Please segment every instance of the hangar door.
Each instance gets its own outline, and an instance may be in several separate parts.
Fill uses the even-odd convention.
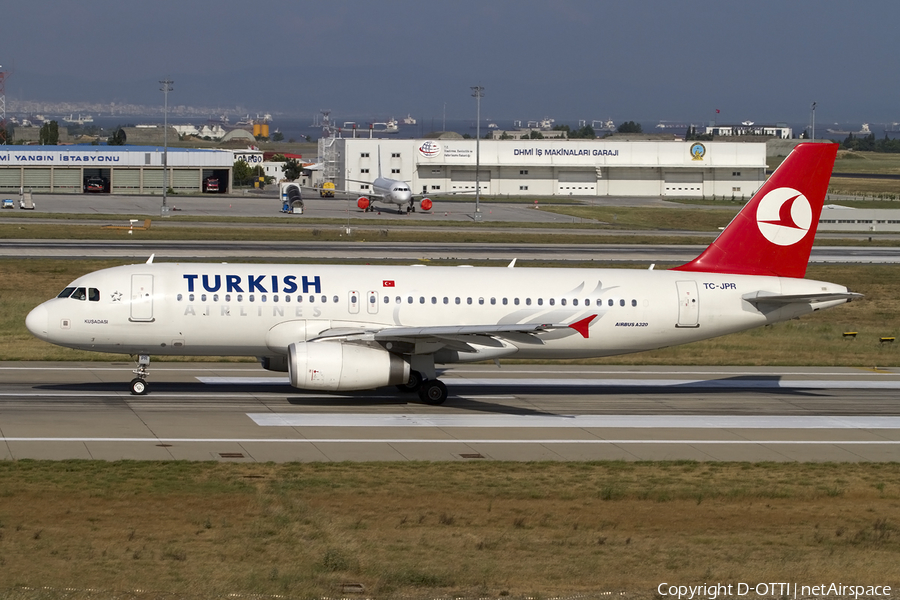
[[[177,192],[197,192],[200,188],[201,173],[199,169],[173,169],[171,172],[171,179],[168,184]]]
[[[24,188],[30,188],[34,191],[51,191],[51,168],[26,168],[24,171]]]
[[[458,192],[475,191],[475,185],[476,173],[474,169],[471,170],[452,170],[450,179],[451,191]],[[479,185],[481,193],[490,195],[491,175],[490,171],[479,171]]]
[[[665,172],[664,195],[668,196],[683,197],[699,197],[703,196],[703,176],[702,172]]]
[[[558,184],[557,189],[557,193],[561,195],[596,195],[597,183],[597,176],[596,169],[586,170],[560,171],[557,177]]]
[[[141,171],[138,169],[113,169],[111,179],[111,190],[115,193],[139,193],[141,189]]]
[[[0,191],[5,193],[18,192],[21,185],[22,185],[21,176],[22,171],[19,167],[1,168],[0,171]]]
[[[145,193],[162,193],[164,173],[162,169],[144,169],[143,172],[142,191]]]
[[[81,193],[83,186],[81,169],[71,168],[55,168],[53,174],[53,188],[55,192],[66,193]]]

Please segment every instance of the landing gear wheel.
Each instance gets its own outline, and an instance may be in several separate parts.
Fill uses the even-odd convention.
[[[405,384],[398,384],[396,387],[403,392],[417,392],[420,388],[423,382],[423,376],[417,371],[411,369],[409,379]]]
[[[148,390],[148,386],[145,380],[141,378],[136,378],[131,381],[131,395],[143,395],[147,394]]]
[[[436,380],[426,380],[421,386],[418,393],[421,400],[425,403],[431,405],[439,405],[444,403],[448,396],[446,385],[442,381]]]
[[[146,382],[146,378],[149,374],[148,369],[150,362],[150,355],[144,354],[138,355],[137,366],[133,371],[136,376],[136,378],[131,381],[131,391],[132,395],[145,395],[148,391],[148,385]]]

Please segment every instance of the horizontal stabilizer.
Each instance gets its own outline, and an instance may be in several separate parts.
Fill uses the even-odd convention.
[[[839,300],[845,300],[850,301],[856,299],[862,298],[863,294],[848,292],[824,292],[817,294],[778,294],[762,291],[758,291],[749,294],[745,294],[742,298],[747,301],[756,304],[762,303],[767,304],[788,304],[825,302]]]

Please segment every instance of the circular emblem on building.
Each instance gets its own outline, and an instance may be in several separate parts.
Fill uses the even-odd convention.
[[[436,142],[431,140],[427,140],[420,145],[418,149],[421,155],[427,158],[432,158],[437,156],[441,153],[441,149],[440,145]]]
[[[694,143],[690,149],[690,153],[692,157],[692,160],[703,160],[706,153],[706,147],[701,143]]]
[[[756,217],[759,230],[768,241],[781,246],[787,246],[795,244],[805,237],[812,224],[812,210],[808,199],[800,192],[792,188],[782,187],[771,191],[762,198],[757,206]]]

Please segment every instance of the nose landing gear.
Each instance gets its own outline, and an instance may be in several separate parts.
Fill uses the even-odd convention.
[[[148,393],[149,389],[146,379],[149,375],[147,367],[150,365],[150,355],[139,355],[138,358],[137,367],[132,371],[136,376],[131,382],[130,386],[132,395],[144,395]]]

